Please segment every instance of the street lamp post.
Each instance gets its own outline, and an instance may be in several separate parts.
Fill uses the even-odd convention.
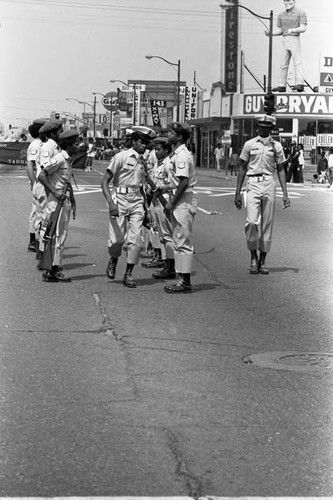
[[[234,4],[229,0],[225,0],[219,5],[223,9],[227,9],[233,7],[238,7],[244,9],[260,20],[263,19],[269,21],[269,42],[268,65],[268,73],[267,90],[270,94],[272,90],[272,53],[273,21],[273,12],[271,9],[269,17],[259,15],[254,12],[248,8],[240,4]],[[267,26],[263,23],[266,28],[267,30]]]
[[[176,121],[179,122],[180,116],[180,68],[181,62],[179,59],[177,63],[173,63],[160,56],[156,55],[145,55],[146,59],[148,59],[157,58],[162,60],[168,64],[172,66],[177,66],[177,116]]]

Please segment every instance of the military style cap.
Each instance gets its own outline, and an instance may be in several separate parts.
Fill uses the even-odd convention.
[[[40,132],[50,132],[58,130],[59,128],[63,126],[63,122],[60,120],[49,120],[41,127]]]
[[[165,146],[164,147],[169,145],[169,142],[167,137],[161,137],[161,136],[153,139],[153,141],[152,141],[154,146],[159,145]]]
[[[144,126],[133,126],[132,129],[132,131],[136,133],[143,139],[147,141],[150,141],[156,138],[156,134],[154,130],[148,127]]]
[[[59,140],[67,139],[69,138],[78,137],[79,135],[79,131],[75,130],[66,130],[59,134]]]
[[[47,119],[39,118],[35,119],[34,119],[32,123],[35,125],[39,125],[43,126],[47,121]]]
[[[188,124],[181,122],[174,122],[170,124],[169,129],[170,130],[172,130],[178,134],[189,137],[190,136],[192,131],[190,126]]]
[[[268,115],[256,115],[255,118],[255,120],[257,124],[258,125],[265,128],[271,128],[276,125],[276,118],[272,116]]]
[[[131,137],[131,135],[132,135],[134,131],[131,129],[126,129],[125,134],[127,138]]]

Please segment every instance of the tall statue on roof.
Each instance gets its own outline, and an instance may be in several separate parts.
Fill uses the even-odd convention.
[[[279,80],[278,87],[273,88],[272,91],[282,92],[286,92],[288,71],[291,59],[292,57],[295,73],[295,85],[293,89],[303,93],[304,89],[304,74],[301,51],[300,34],[305,32],[307,28],[307,18],[306,14],[302,9],[298,9],[295,5],[295,0],[284,0],[285,10],[277,15],[277,28],[272,32],[272,36],[283,36],[283,47],[281,57]],[[265,30],[266,35],[269,36],[269,31]]]

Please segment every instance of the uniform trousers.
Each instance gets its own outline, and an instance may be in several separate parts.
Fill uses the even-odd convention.
[[[128,264],[138,264],[142,247],[142,242],[141,231],[144,218],[144,213],[143,198],[135,193],[130,193],[125,195],[121,194],[117,194],[116,201],[119,213],[118,217],[109,216],[109,235],[108,246],[109,256],[117,258],[121,256],[122,249],[125,243],[126,248]]]
[[[36,181],[33,186],[33,191],[32,189],[33,197],[33,203],[35,207],[34,223],[34,227],[32,232],[36,232],[36,238],[39,243],[39,249],[43,250],[44,246],[44,242],[40,236],[40,232],[44,221],[46,217],[47,198],[44,186],[40,182]]]
[[[291,58],[292,56],[295,72],[295,81],[296,85],[304,85],[304,72],[303,68],[301,51],[300,38],[299,36],[283,36],[283,47],[281,57],[280,67],[279,86],[286,87],[287,81],[288,70]]]
[[[271,245],[273,225],[273,221],[275,206],[275,199],[276,185],[273,176],[264,180],[260,177],[248,177],[246,201],[247,218],[245,226],[245,232],[248,250],[258,250],[262,252],[269,252]]]
[[[61,209],[57,223],[56,232],[56,236],[53,241],[53,247],[52,251],[53,259],[53,266],[61,266],[62,264],[64,247],[68,232],[69,223],[71,207],[70,201],[68,196],[66,196]],[[46,224],[49,219],[52,212],[54,212],[57,206],[58,201],[53,194],[50,194],[47,200],[46,215]]]
[[[155,206],[155,211],[157,222],[157,228],[159,233],[160,239],[165,249],[165,259],[174,259],[173,234],[171,222],[166,216],[164,212],[164,208],[160,202],[157,202]]]
[[[173,240],[175,264],[175,269],[177,273],[191,273],[192,267],[194,250],[192,242],[191,236],[196,210],[196,200],[193,196],[193,193],[184,193],[179,203],[177,204],[172,213],[171,220],[173,235]]]

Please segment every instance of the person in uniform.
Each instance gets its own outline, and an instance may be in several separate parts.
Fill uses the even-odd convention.
[[[59,138],[59,144],[61,151],[52,157],[47,163],[45,160],[38,178],[45,187],[48,193],[47,204],[47,215],[46,220],[49,220],[52,212],[54,212],[59,201],[63,202],[62,207],[57,224],[56,238],[54,239],[53,260],[52,270],[44,273],[43,277],[46,282],[70,282],[71,278],[67,278],[59,271],[62,264],[64,247],[67,236],[71,209],[72,207],[74,220],[76,216],[76,205],[70,180],[72,173],[71,165],[72,157],[77,154],[79,141],[79,132],[75,130],[67,130],[60,133]]]
[[[152,129],[142,126],[135,126],[130,136],[131,142],[131,147],[116,154],[112,159],[103,177],[101,184],[103,194],[109,206],[109,234],[108,249],[110,258],[106,273],[109,279],[113,280],[115,277],[117,264],[125,241],[126,243],[127,264],[122,284],[129,288],[136,288],[136,284],[132,277],[133,268],[138,263],[141,250],[141,230],[147,208],[143,186],[145,175],[141,157],[145,151],[147,145],[156,135]],[[112,180],[113,192],[110,192],[109,184]]]
[[[173,236],[173,242],[175,261],[175,269],[178,274],[178,281],[173,285],[164,287],[165,292],[172,294],[183,293],[187,293],[192,291],[191,278],[191,274],[194,250],[191,238],[197,202],[193,192],[193,188],[195,184],[195,168],[192,154],[189,151],[186,146],[186,141],[191,137],[191,128],[187,123],[175,122],[170,125],[168,133],[168,140],[173,149],[173,153],[171,160],[173,174],[177,180],[177,187],[175,193],[164,208],[171,213],[171,220]]]
[[[45,119],[35,119],[28,129],[30,134],[33,139],[30,143],[27,152],[27,164],[26,168],[32,194],[32,208],[29,217],[29,229],[30,239],[28,247],[28,251],[36,252],[37,250],[36,230],[38,226],[38,215],[40,211],[39,206],[42,203],[46,201],[46,196],[44,188],[37,180],[40,169],[40,153],[42,142],[39,136],[39,131],[46,121]]]
[[[295,90],[302,93],[304,90],[304,74],[301,51],[300,34],[305,32],[307,28],[307,16],[303,10],[296,8],[295,4],[295,0],[284,0],[285,10],[278,15],[277,20],[277,28],[272,32],[272,36],[283,36],[283,49],[281,55],[280,71],[278,87],[273,88],[272,91],[286,92],[288,69],[292,57],[295,71]],[[270,32],[266,29],[265,33],[268,37]]]
[[[152,202],[155,210],[156,224],[159,237],[162,247],[162,257],[165,263],[160,272],[157,272],[152,275],[155,279],[172,279],[176,277],[173,241],[173,232],[170,219],[166,216],[163,205],[156,195],[158,193],[162,193],[166,201],[169,201],[172,190],[176,188],[177,182],[172,176],[170,155],[171,151],[171,145],[166,137],[158,137],[153,140],[157,161],[158,162],[154,170],[152,179],[155,184],[157,189],[153,194]]]
[[[270,274],[265,265],[266,254],[270,251],[271,246],[276,186],[273,175],[276,169],[282,191],[284,208],[290,207],[290,203],[287,192],[284,164],[286,162],[282,145],[273,139],[270,132],[276,123],[276,119],[268,115],[259,115],[255,117],[259,135],[245,143],[240,156],[240,162],[234,203],[239,211],[242,207],[242,200],[241,189],[246,176],[247,184],[245,194],[246,198],[247,218],[245,226],[245,232],[248,249],[251,253],[250,274]],[[260,254],[258,259],[258,249]]]
[[[63,129],[63,125],[61,120],[48,120],[39,130],[40,137],[43,142],[40,152],[40,165],[42,169],[44,165],[48,164],[53,157],[60,152],[59,141],[59,136]],[[45,199],[40,205],[39,220],[39,226],[37,230],[38,235],[37,236],[39,249],[37,257],[38,257],[39,261],[37,268],[40,269],[40,261],[44,248],[44,237],[46,225],[46,220],[47,212]]]

